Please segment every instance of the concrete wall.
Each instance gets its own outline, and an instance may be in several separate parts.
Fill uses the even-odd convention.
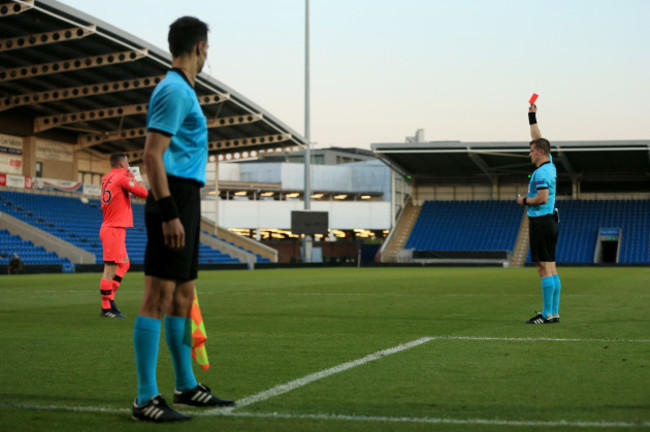
[[[311,165],[311,191],[354,193],[361,192],[382,193],[381,200],[390,201],[391,170],[380,161],[376,160],[334,165]],[[304,165],[300,163],[236,163],[220,162],[219,167],[219,180],[230,182],[270,183],[279,184],[283,191],[299,191],[304,189]],[[209,185],[214,184],[214,164],[209,164],[207,171],[207,181]]]
[[[34,163],[40,161],[43,165],[42,177],[64,180],[77,181],[77,174],[76,167],[74,162],[75,154],[70,145],[52,140],[36,138],[35,143]]]
[[[304,210],[304,203],[300,201],[252,201],[220,200],[218,204],[219,215],[217,225],[230,228],[291,229],[291,210]],[[361,229],[382,230],[391,228],[390,217],[390,202],[382,201],[359,202],[345,201],[312,201],[311,209],[315,211],[329,211],[329,224],[331,229]],[[203,200],[202,205],[202,216],[214,221],[215,215],[214,208],[215,200]]]
[[[504,200],[515,200],[518,193],[526,197],[528,184],[523,182],[520,184],[513,184],[497,185],[493,192],[492,186],[484,184],[459,184],[429,185],[417,186],[412,193],[412,197],[414,205],[420,206],[427,200],[449,201],[458,200],[489,200],[493,199]]]

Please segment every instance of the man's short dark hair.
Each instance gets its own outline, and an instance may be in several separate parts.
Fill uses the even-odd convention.
[[[128,155],[124,153],[115,153],[110,155],[110,163],[113,168],[117,167],[120,163],[122,159],[128,158]]]
[[[543,138],[539,138],[530,142],[530,145],[536,148],[536,149],[540,149],[543,150],[544,155],[548,156],[550,154],[551,148],[550,143],[547,139]]]
[[[178,19],[170,25],[168,36],[169,49],[173,57],[177,57],[184,54],[190,54],[196,45],[200,42],[207,41],[207,37],[209,29],[207,24],[194,17],[186,16]]]

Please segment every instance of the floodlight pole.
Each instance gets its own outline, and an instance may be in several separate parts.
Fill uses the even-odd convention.
[[[218,237],[219,210],[219,163],[218,156],[214,154],[215,174],[215,182],[214,186],[215,200],[214,228],[214,235]]]
[[[305,0],[305,137],[306,145],[304,155],[304,210],[308,212],[311,208],[310,162],[310,151],[311,144],[310,139],[310,53],[309,34],[309,0]],[[310,234],[306,234],[303,238],[303,262],[312,263],[312,238]]]

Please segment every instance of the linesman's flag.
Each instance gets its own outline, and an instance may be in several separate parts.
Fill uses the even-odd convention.
[[[205,344],[207,337],[199,305],[195,286],[194,293],[194,300],[190,311],[191,331],[191,335],[192,357],[202,369],[207,370],[209,369],[209,363],[205,346]]]

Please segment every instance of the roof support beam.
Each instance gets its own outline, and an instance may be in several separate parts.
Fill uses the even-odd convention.
[[[39,132],[72,123],[92,121],[105,119],[146,113],[147,108],[147,104],[133,104],[114,107],[109,107],[100,109],[71,112],[65,114],[49,116],[38,117],[34,119],[34,132]]]
[[[224,140],[212,141],[208,143],[208,149],[209,153],[216,153],[220,155],[232,153],[239,153],[246,151],[246,147],[255,147],[251,152],[256,152],[258,156],[291,152],[294,146],[281,145],[281,144],[292,139],[292,134],[281,134],[258,136],[244,138]],[[132,152],[127,153],[131,162],[142,160],[143,154],[143,150]],[[267,148],[259,148],[259,146],[267,146]]]
[[[207,120],[207,128],[215,128],[233,126],[243,124],[253,123],[259,121],[263,119],[263,113],[251,113],[247,114],[234,116],[220,117]]]
[[[295,151],[304,151],[304,148],[291,145],[282,145],[280,146],[247,151],[246,149],[233,149],[229,151],[222,151],[218,153],[218,161],[229,160],[238,160],[238,159],[254,157],[260,158],[268,156],[291,153]],[[291,134],[281,134],[280,136],[288,135],[288,137],[282,141],[287,141],[291,139]],[[244,154],[248,151],[248,155]],[[280,143],[277,140],[276,143]]]
[[[113,81],[88,85],[64,88],[46,91],[22,94],[0,98],[0,111],[8,110],[15,107],[77,98],[131,90],[139,88],[155,87],[166,75],[158,75],[127,80]]]
[[[569,160],[566,154],[566,153],[561,150],[558,151],[558,156],[561,162],[569,174],[572,178],[576,176],[576,173]]]
[[[13,2],[0,4],[0,18],[8,16],[13,15],[19,14],[28,10],[34,7],[34,0],[26,0],[21,2]]]
[[[563,165],[567,171],[569,175],[573,178],[577,175],[569,160],[566,154],[559,145],[556,146],[557,150],[557,155],[560,161]]]
[[[292,136],[288,134],[281,134],[258,136],[236,139],[212,141],[208,143],[208,148],[209,152],[215,152],[222,154],[228,150],[239,151],[247,147],[265,145],[267,146],[276,144],[290,140]],[[264,150],[258,150],[258,152],[264,153]]]
[[[102,143],[124,139],[143,138],[146,134],[146,128],[138,128],[128,129],[106,132],[102,134],[87,134],[79,137],[79,143],[73,147],[75,151],[81,150]],[[253,113],[244,115],[224,117],[208,120],[207,123],[208,128],[226,127],[256,122],[263,118],[262,113]]]
[[[148,52],[145,48],[141,50],[133,50],[95,56],[64,60],[54,62],[31,65],[0,70],[0,82],[4,82],[34,77],[90,68],[136,61],[147,56]]]
[[[83,38],[95,33],[96,29],[96,25],[90,25],[86,27],[76,27],[55,31],[3,39],[0,39],[0,52],[29,48],[37,46],[74,40]]]
[[[468,155],[471,160],[479,167],[488,178],[493,185],[496,182],[498,177],[492,172],[486,162],[478,155],[474,153],[468,147]]]
[[[57,115],[38,117],[34,119],[34,132],[39,132],[72,123],[94,121],[125,116],[143,114],[147,114],[147,103],[136,104],[73,112]],[[211,94],[198,97],[201,105],[206,105],[222,103],[229,98],[229,94]]]
[[[124,139],[131,139],[144,137],[146,134],[146,128],[142,127],[143,128],[137,128],[125,129],[114,131],[108,131],[101,134],[90,134],[80,135],[78,139],[78,144],[74,145],[72,150],[77,151],[85,149],[101,143],[114,141]]]

